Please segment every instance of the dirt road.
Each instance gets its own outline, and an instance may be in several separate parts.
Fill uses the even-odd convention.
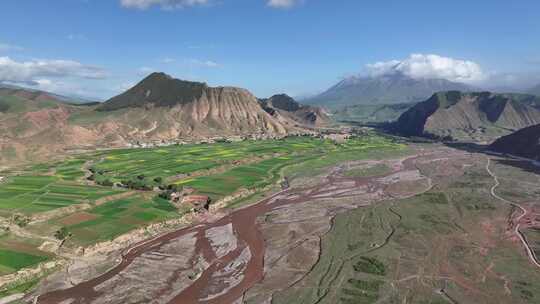
[[[540,264],[538,261],[534,252],[530,247],[525,237],[520,230],[520,222],[523,217],[527,215],[527,210],[518,204],[514,202],[508,200],[496,194],[496,190],[500,185],[497,175],[492,172],[490,168],[491,160],[492,159],[488,158],[486,169],[489,175],[494,179],[495,183],[490,190],[491,195],[495,198],[520,210],[521,213],[515,221],[514,234],[519,238],[523,245],[531,262],[537,267],[540,268]]]

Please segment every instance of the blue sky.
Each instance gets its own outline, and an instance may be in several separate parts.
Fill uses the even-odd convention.
[[[540,79],[540,1],[477,0],[473,1],[393,0],[365,1],[353,0],[103,0],[4,0],[1,5],[0,18],[0,81],[24,84],[65,94],[107,98],[134,84],[152,70],[163,71],[179,78],[207,82],[211,85],[229,85],[245,87],[261,97],[283,92],[296,96],[320,92],[346,76],[370,71],[370,64],[405,61],[414,67],[415,63],[410,54],[435,54],[446,59],[445,71],[436,70],[437,75],[453,75],[473,66],[477,77],[469,81],[484,87],[499,86],[529,86]],[[430,72],[433,62],[428,61]]]

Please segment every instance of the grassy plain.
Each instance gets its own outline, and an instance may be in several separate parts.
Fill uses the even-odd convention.
[[[352,177],[365,177],[378,176],[386,174],[390,172],[391,172],[391,170],[387,165],[381,164],[377,164],[377,165],[365,168],[352,169],[346,172],[345,171],[345,176]]]
[[[494,182],[485,169],[485,163],[479,162],[474,164],[466,163],[466,168],[460,163],[442,166],[427,163],[420,166],[423,173],[434,178],[435,187],[430,192],[406,199],[390,201],[340,214],[334,220],[332,229],[322,240],[320,258],[308,275],[289,289],[274,294],[273,303],[439,303],[536,303],[540,301],[540,273],[532,266],[519,242],[514,242],[509,239],[506,228],[510,207],[492,198],[488,192]],[[506,171],[519,172],[519,169],[501,166],[494,169],[499,172]],[[519,195],[520,189],[502,186],[502,190]],[[452,171],[454,166],[463,171]]]

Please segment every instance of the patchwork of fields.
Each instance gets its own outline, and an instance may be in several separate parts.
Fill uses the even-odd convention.
[[[2,235],[0,238],[0,275],[8,274],[33,265],[50,260],[53,256],[51,254],[42,251],[38,249],[40,243],[27,238],[17,237],[6,235]]]
[[[72,238],[68,241],[80,246],[91,245],[97,242],[111,240],[119,236],[132,230],[150,223],[158,222],[175,218],[179,216],[178,210],[167,201],[157,197],[152,200],[148,200],[139,195],[135,195],[124,199],[119,199],[83,212],[77,213],[57,219],[50,224],[61,227],[66,227],[71,234],[72,232]]]
[[[100,198],[116,194],[121,191],[109,188],[94,186],[90,186],[64,180],[57,176],[35,175],[22,175],[8,178],[6,182],[0,186],[0,216],[9,216],[15,212],[27,215],[43,212],[85,202],[90,202]]]
[[[66,181],[54,176],[41,176],[23,175],[9,178],[9,180],[0,186],[0,216],[8,216],[14,212],[30,215],[76,204],[93,201],[100,198],[118,193],[121,191],[102,187],[83,185]]]
[[[83,203],[88,204],[87,208],[67,214],[63,213],[46,221],[32,222],[19,228],[36,237],[22,242],[27,245],[15,244],[12,239],[21,237],[6,229],[0,239],[0,275],[9,273],[49,260],[52,256],[37,249],[42,242],[39,238],[54,238],[55,232],[65,228],[69,236],[64,245],[70,248],[93,245],[99,242],[111,240],[130,231],[150,224],[180,217],[191,209],[175,207],[168,201],[157,196],[157,192],[150,190],[129,190],[115,187],[94,185],[86,179],[91,171],[115,183],[130,179],[159,180],[161,185],[190,186],[198,193],[208,195],[214,201],[233,194],[242,189],[259,189],[276,183],[283,175],[310,174],[317,170],[344,160],[372,157],[375,152],[398,151],[404,147],[378,136],[366,136],[361,138],[352,139],[343,144],[336,144],[329,140],[299,137],[275,140],[162,147],[150,149],[127,149],[104,151],[74,156],[61,162],[36,164],[18,171],[4,172],[5,179],[0,185],[0,217],[9,222],[15,214],[28,217]]]
[[[315,140],[310,138],[291,138],[277,141],[247,141],[231,143],[223,143],[195,145],[174,146],[150,149],[134,149],[107,151],[100,155],[104,160],[94,165],[95,171],[102,171],[116,181],[137,176],[143,174],[148,177],[168,177],[192,173],[196,171],[210,169],[234,162],[251,158],[270,156],[277,154],[281,155],[292,154],[312,153],[316,150],[323,151],[334,147],[330,141]]]

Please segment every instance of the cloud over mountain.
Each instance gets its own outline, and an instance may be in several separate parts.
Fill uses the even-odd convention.
[[[386,75],[403,74],[415,79],[444,79],[457,82],[470,83],[476,83],[485,80],[488,76],[482,69],[480,65],[472,61],[449,58],[433,54],[411,54],[408,58],[401,60],[392,60],[384,62],[378,62],[366,65],[366,71],[368,75],[374,77]]]
[[[0,82],[10,82],[19,83],[36,84],[38,79],[50,77],[58,78],[71,77],[90,79],[102,79],[106,77],[106,73],[104,69],[95,66],[85,65],[76,61],[68,60],[33,60],[21,62],[13,60],[9,57],[0,57]]]

